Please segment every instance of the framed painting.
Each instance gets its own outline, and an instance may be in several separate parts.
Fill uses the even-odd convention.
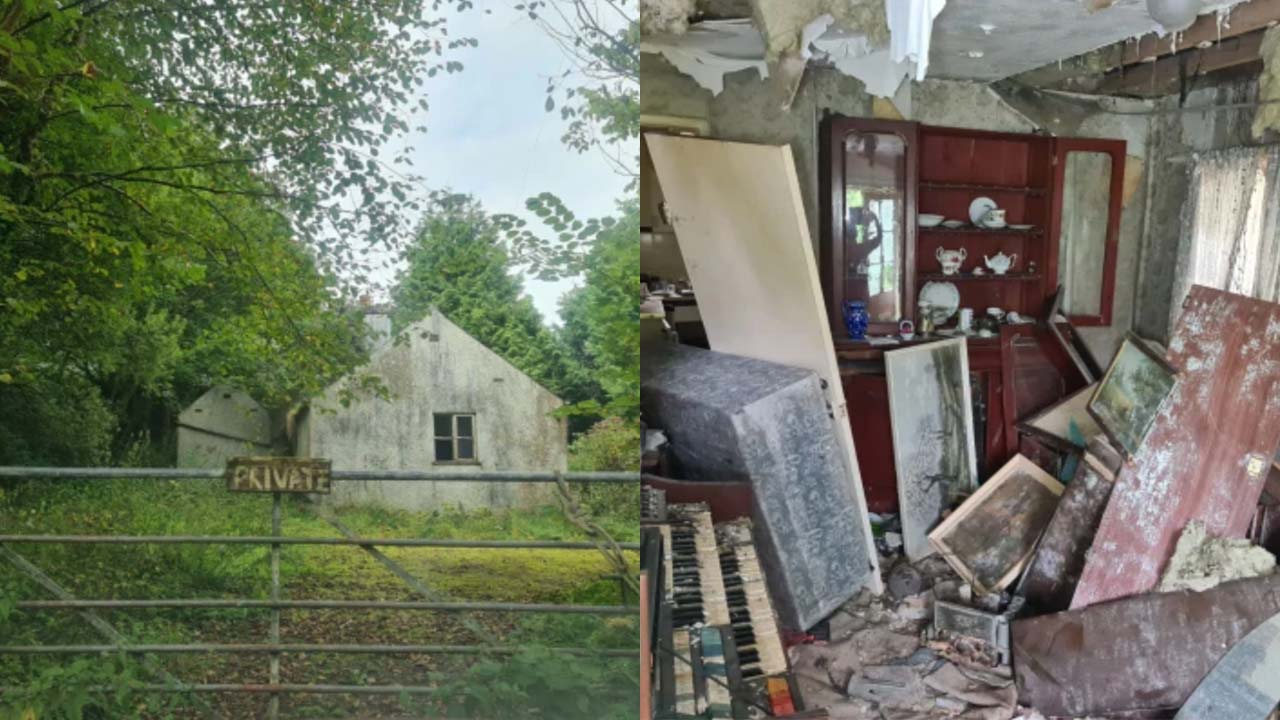
[[[980,594],[999,592],[1011,584],[1030,561],[1039,540],[1057,508],[1064,486],[1025,456],[1016,455],[928,535],[929,541],[952,568]]]
[[[1112,442],[1128,456],[1132,456],[1143,442],[1158,413],[1177,383],[1177,372],[1168,362],[1136,335],[1129,333],[1122,342],[1110,366],[1090,398],[1087,410]]]
[[[954,502],[977,487],[978,479],[967,346],[965,337],[926,343],[884,354],[900,512],[905,554],[913,561],[932,554],[933,548],[928,541],[928,534]]]

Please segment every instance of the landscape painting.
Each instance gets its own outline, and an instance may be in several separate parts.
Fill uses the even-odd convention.
[[[1130,334],[1122,343],[1110,367],[1089,402],[1088,410],[1111,439],[1128,455],[1134,454],[1144,439],[1161,407],[1176,383],[1176,374],[1166,361],[1152,350],[1139,338]]]
[[[1056,510],[1064,486],[1026,457],[1018,454],[983,484],[982,488],[966,501],[929,535],[929,539],[955,571],[980,593],[994,593],[1003,590],[1018,576],[1029,561],[1042,534]]]
[[[960,338],[929,343],[885,353],[885,361],[905,555],[913,561],[933,553],[927,537],[953,502],[976,487],[978,479],[966,340]]]

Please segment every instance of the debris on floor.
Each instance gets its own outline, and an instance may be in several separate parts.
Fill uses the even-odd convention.
[[[1160,592],[1188,589],[1196,591],[1207,590],[1229,580],[1261,576],[1274,572],[1277,558],[1265,549],[1255,546],[1245,539],[1214,537],[1208,535],[1203,523],[1193,520],[1184,529],[1158,587]]]
[[[790,649],[791,663],[807,705],[826,708],[830,718],[842,720],[928,720],[948,718],[967,720],[1009,720],[1017,716],[1016,691],[1008,661],[1008,623],[1002,616],[967,607],[960,602],[973,602],[972,590],[940,557],[932,556],[911,564],[899,556],[880,558],[890,592],[878,598],[864,591],[841,607],[829,620],[830,640],[794,646]],[[999,618],[1004,628],[1004,652],[993,649],[991,631],[974,616],[979,613]],[[999,596],[993,596],[996,605],[1006,602]],[[941,613],[942,629],[934,620]]]

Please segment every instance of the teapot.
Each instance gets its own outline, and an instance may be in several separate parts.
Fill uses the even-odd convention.
[[[991,271],[997,275],[1004,275],[1011,269],[1016,261],[1017,254],[1007,255],[1001,252],[993,257],[984,256],[984,261],[986,265]]]
[[[944,275],[951,275],[956,274],[959,270],[963,261],[967,258],[967,251],[963,248],[956,250],[946,250],[940,247],[936,251],[935,255],[941,264],[941,270]]]

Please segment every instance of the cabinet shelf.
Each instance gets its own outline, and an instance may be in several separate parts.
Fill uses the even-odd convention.
[[[973,226],[967,226],[956,228],[948,228],[940,226],[933,227],[918,227],[919,232],[926,233],[971,234],[1028,235],[1038,235],[1043,234],[1043,230],[1037,226],[1029,229],[999,228],[981,228]]]
[[[1039,273],[1009,273],[998,275],[990,272],[980,275],[976,275],[969,273],[948,275],[940,273],[919,273],[918,278],[927,281],[946,281],[950,282],[963,281],[985,281],[1022,282],[1039,280],[1043,276]]]
[[[921,181],[918,186],[922,190],[957,191],[975,192],[1016,193],[1034,196],[1042,195],[1047,192],[1047,188],[1035,186],[1016,186],[947,182],[935,182]]]

